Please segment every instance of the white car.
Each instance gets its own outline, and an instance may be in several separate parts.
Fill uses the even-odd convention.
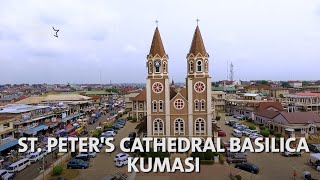
[[[120,161],[127,160],[129,156],[128,154],[124,153],[121,153],[117,154],[114,158],[115,163],[116,161]]]
[[[117,133],[114,131],[107,131],[104,133],[109,133],[113,134],[114,137]]]
[[[128,164],[128,159],[124,159],[126,160],[119,160],[115,162],[115,166],[120,167],[122,167]]]
[[[89,155],[90,158],[95,158],[97,156],[96,152],[82,152],[77,155]]]
[[[0,178],[3,180],[9,180],[13,179],[14,175],[13,173],[9,173],[7,170],[1,169],[0,170]]]
[[[252,134],[256,134],[259,132],[256,130],[246,129],[247,130],[243,131],[243,134],[248,137],[249,136]]]
[[[253,140],[259,137],[264,137],[260,134],[256,133],[253,133],[249,135],[249,137],[252,141]]]
[[[113,131],[108,131],[103,133],[102,132],[101,136],[114,137],[115,136],[115,132]]]

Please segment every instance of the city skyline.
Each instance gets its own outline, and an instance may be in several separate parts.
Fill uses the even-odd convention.
[[[155,19],[159,20],[159,28],[164,46],[169,57],[169,75],[176,82],[184,82],[187,68],[186,56],[189,49],[194,28],[197,24],[196,19],[200,19],[199,23],[210,58],[210,75],[213,81],[225,80],[227,76],[227,62],[234,64],[234,80],[240,80],[270,79],[275,80],[315,80],[320,79],[315,76],[320,55],[317,48],[320,44],[320,3],[316,1],[301,2],[297,1],[244,1],[231,3],[214,1],[199,1],[195,2],[187,1],[163,1],[160,5],[152,1],[126,2],[126,7],[123,3],[108,1],[67,1],[53,1],[49,2],[33,1],[2,1],[0,8],[0,62],[1,66],[0,77],[0,84],[15,83],[49,83],[100,83],[105,84],[110,82],[119,83],[144,83],[146,74],[145,58],[149,51],[152,35],[156,26]],[[60,30],[58,38],[54,37],[52,26]],[[179,4],[181,8],[174,8]],[[152,8],[157,6],[156,10]]]

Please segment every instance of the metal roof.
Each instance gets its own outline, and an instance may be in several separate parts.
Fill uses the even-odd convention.
[[[51,107],[49,106],[37,106],[21,104],[12,104],[5,106],[1,108],[0,109],[0,113],[10,113],[15,114],[27,112],[40,109],[49,108]]]

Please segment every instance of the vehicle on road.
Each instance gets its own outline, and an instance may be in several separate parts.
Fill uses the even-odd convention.
[[[103,136],[104,136],[104,135],[109,137],[113,137],[117,134],[113,131],[106,131],[108,132],[104,132],[100,135]]]
[[[309,144],[308,146],[310,151],[317,153],[320,153],[320,144]]]
[[[9,173],[8,170],[0,169],[0,174],[1,180],[12,180],[13,179],[15,174],[13,173]]]
[[[77,155],[85,155],[90,157],[88,158],[94,158],[98,155],[97,154],[96,152],[82,152]]]
[[[227,163],[231,164],[232,163],[242,163],[247,162],[247,158],[241,158],[227,157],[226,159]]]
[[[286,150],[282,153],[285,157],[286,155],[288,157],[293,156],[301,156],[301,152],[290,152]]]
[[[84,161],[80,159],[72,159],[68,162],[67,167],[67,168],[78,169],[85,169],[89,167],[89,163],[86,161]]]
[[[233,129],[232,134],[234,137],[240,137],[238,138],[242,137],[242,132],[236,129]]]
[[[218,137],[226,137],[226,133],[222,130],[219,130],[218,133]]]
[[[247,129],[243,131],[243,135],[248,137],[252,134],[254,133],[258,133],[258,131],[256,130]]]
[[[256,138],[260,137],[264,138],[263,137],[261,134],[255,133],[253,133],[249,135],[249,137],[251,140],[255,140]]]
[[[130,138],[136,138],[137,134],[134,132],[130,132],[128,136]]]
[[[122,167],[128,164],[128,159],[123,159],[125,160],[119,160],[115,162],[115,166],[120,167]]]
[[[11,164],[8,168],[8,172],[12,173],[20,171],[24,169],[30,165],[31,165],[31,163],[29,159],[30,158],[26,158],[22,159],[16,162]]]
[[[235,120],[229,120],[228,123],[229,126],[232,126],[238,122]]]
[[[117,154],[114,158],[114,160],[115,162],[121,160],[127,160],[129,156],[128,154],[124,153],[121,153]]]
[[[120,130],[121,128],[122,127],[118,124],[114,124],[110,127],[117,130]]]
[[[73,159],[77,159],[85,161],[89,161],[90,160],[90,156],[87,154],[79,154]]]
[[[239,163],[241,164],[236,164],[235,167],[236,168],[249,172],[256,174],[260,173],[259,172],[259,170],[258,166],[254,165],[256,164],[248,163]]]
[[[31,163],[37,162],[38,161],[44,157],[44,153],[38,152],[33,153],[31,154],[29,159]]]
[[[114,131],[117,135],[118,132],[119,131],[111,127],[108,128],[106,128],[102,131],[105,132],[110,131]]]

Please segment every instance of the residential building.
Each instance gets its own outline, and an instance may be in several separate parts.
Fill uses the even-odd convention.
[[[256,94],[261,94],[265,96],[268,96],[270,93],[270,89],[273,87],[266,85],[251,85],[247,86],[244,88],[247,93]]]
[[[137,96],[139,93],[129,93],[131,94],[126,94],[125,97],[125,110],[128,114],[128,116],[132,116],[133,110],[133,98]]]
[[[194,33],[190,49],[187,55],[187,68],[186,87],[176,88],[170,86],[169,79],[168,56],[165,51],[160,35],[158,27],[155,30],[149,53],[147,57],[147,72],[146,95],[147,125],[147,136],[152,137],[199,137],[203,138],[212,137],[212,108],[211,103],[212,99],[211,92],[211,78],[209,75],[209,56],[205,48],[199,27],[197,26]]]
[[[144,90],[137,95],[133,98],[132,99],[133,104],[132,117],[140,121],[144,118],[143,117],[147,115],[147,111],[146,98],[146,91]]]
[[[248,100],[261,100],[262,98],[263,97],[259,94],[250,93],[246,93],[242,95],[243,99]]]
[[[297,88],[302,87],[302,81],[288,81],[290,87]]]
[[[226,95],[226,93],[222,91],[212,91],[212,99],[213,111],[216,112],[225,112]]]
[[[268,91],[270,91],[270,97],[277,98],[282,98],[286,95],[289,94],[289,89],[280,87],[275,87],[273,88],[272,88]]]
[[[270,121],[268,121],[267,125],[270,129],[274,129],[276,132],[280,132],[284,135],[292,137],[306,137],[307,139],[312,135],[317,135],[318,137],[320,130],[320,115],[315,112],[290,112],[292,113],[282,111],[277,115]]]
[[[320,113],[320,93],[312,93],[303,92],[299,93],[291,94],[284,95],[284,98],[282,99],[282,103],[285,108],[290,112],[295,111],[314,111],[318,113]]]

